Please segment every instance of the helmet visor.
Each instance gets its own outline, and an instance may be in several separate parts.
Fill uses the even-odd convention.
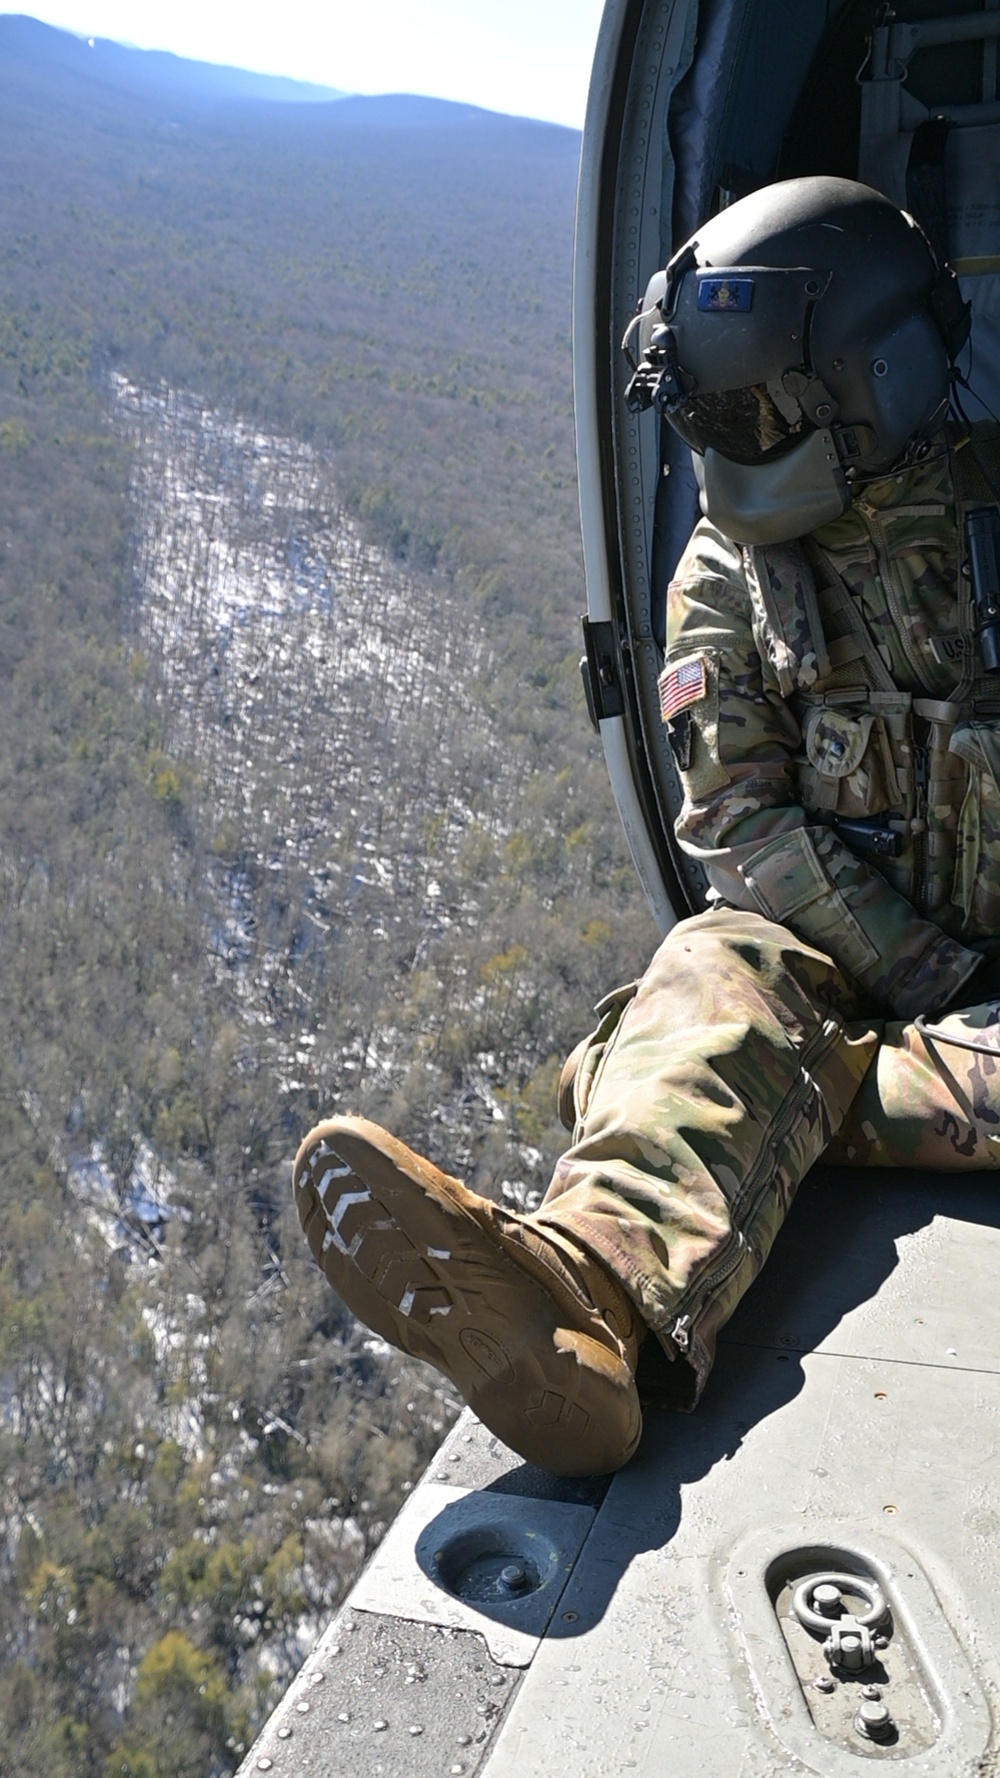
[[[668,420],[684,441],[701,456],[710,448],[734,462],[751,466],[783,455],[813,429],[799,405],[778,382],[754,384],[732,390],[684,397],[666,411]]]

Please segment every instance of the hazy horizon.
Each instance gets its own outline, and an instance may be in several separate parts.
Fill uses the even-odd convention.
[[[361,95],[407,93],[472,104],[490,110],[581,128],[603,0],[549,0],[543,9],[529,0],[509,0],[504,12],[470,9],[462,0],[425,0],[417,11],[410,0],[382,0],[377,35],[372,32],[370,19],[347,0],[334,0],[321,16],[303,0],[289,0],[280,15],[254,1],[238,9],[228,0],[147,1],[140,9],[133,0],[51,0],[39,6],[2,5],[0,13],[22,14],[84,38],[107,39],[127,47],[165,51],[181,57],[299,81]]]

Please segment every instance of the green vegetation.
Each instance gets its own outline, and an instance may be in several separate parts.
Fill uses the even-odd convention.
[[[389,1354],[344,1312],[312,1267],[288,1200],[289,1158],[318,1110],[351,1108],[381,1119],[487,1192],[540,1190],[559,1144],[554,1083],[599,994],[638,970],[652,941],[578,694],[576,619],[584,599],[575,510],[568,352],[569,264],[576,143],[569,133],[439,106],[204,106],[84,78],[43,28],[0,19],[0,659],[0,965],[7,1041],[0,1053],[0,1638],[0,1766],[5,1778],[161,1778],[229,1772],[438,1441],[455,1404],[433,1374]],[[337,530],[355,537],[359,577],[328,594],[322,647],[307,608],[271,630],[251,611],[240,656],[205,603],[219,561],[265,585],[269,548],[320,558]],[[185,534],[153,498],[162,453],[183,446],[221,516]],[[139,1201],[160,1180],[173,1214],[157,1219]],[[183,579],[174,596],[154,575],[181,550]],[[180,640],[150,618],[176,610]]]

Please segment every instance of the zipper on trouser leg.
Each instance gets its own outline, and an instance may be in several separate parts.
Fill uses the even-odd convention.
[[[688,1356],[691,1339],[692,1324],[712,1294],[737,1268],[742,1261],[747,1250],[747,1244],[740,1231],[731,1231],[727,1241],[727,1249],[724,1259],[714,1267],[695,1287],[698,1294],[697,1307],[679,1314],[669,1330],[670,1340],[681,1354]]]
[[[822,1061],[842,1034],[839,1021],[826,1020],[802,1053],[798,1066],[799,1082],[774,1121],[759,1154],[729,1208],[731,1228],[723,1253],[706,1273],[691,1286],[667,1335],[676,1352],[685,1358],[696,1374],[696,1401],[711,1369],[712,1358],[698,1341],[697,1324],[715,1294],[752,1252],[744,1230],[752,1227],[777,1169],[779,1150],[804,1109],[811,1093],[818,1092],[812,1071],[815,1064]]]

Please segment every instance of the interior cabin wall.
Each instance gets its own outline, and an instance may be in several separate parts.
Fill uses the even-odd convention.
[[[874,34],[873,51],[862,86],[859,175],[912,212],[926,229],[937,251],[952,262],[973,310],[970,349],[960,362],[970,384],[963,400],[973,420],[1000,409],[1000,0],[933,0],[898,0],[891,17]]]
[[[665,257],[726,201],[741,196],[778,176],[780,150],[801,89],[833,15],[841,10],[841,0],[700,0],[696,60],[673,101],[669,124],[670,148],[676,167],[671,241],[664,240]]]

